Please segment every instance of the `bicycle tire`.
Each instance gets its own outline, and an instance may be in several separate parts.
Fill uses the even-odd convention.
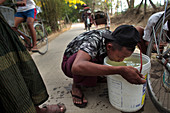
[[[48,40],[47,35],[44,28],[41,24],[37,23],[34,25],[34,26],[36,33],[36,37],[37,43],[38,53],[42,55],[44,55],[48,50]]]
[[[88,24],[87,27],[88,31],[90,31],[90,24]]]
[[[147,78],[147,85],[148,93],[150,97],[151,100],[155,106],[158,110],[159,111],[163,113],[170,113],[170,99],[168,99],[170,94],[170,91],[167,90],[162,83],[162,77],[164,76],[166,68],[161,64],[160,64],[156,58],[154,60],[153,55],[155,54],[156,57],[156,53],[153,53],[152,54],[152,50],[154,42],[154,35],[153,30],[150,36],[152,37],[148,46],[147,51],[147,55],[151,58],[151,62],[152,66],[151,65],[151,70]],[[155,33],[158,34],[160,32],[163,19],[163,15],[162,15],[154,27],[155,27]],[[170,9],[169,7],[166,11],[165,17],[165,21],[164,21],[165,23],[167,19],[170,19]],[[156,68],[153,67],[155,66]],[[159,96],[158,94],[159,92]],[[158,73],[155,73],[156,72]]]

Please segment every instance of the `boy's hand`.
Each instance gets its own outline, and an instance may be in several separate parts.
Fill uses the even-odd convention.
[[[120,72],[121,76],[129,82],[133,84],[143,84],[147,81],[145,79],[144,81],[145,77],[146,76],[144,76],[135,68],[131,66],[122,66],[122,71]]]

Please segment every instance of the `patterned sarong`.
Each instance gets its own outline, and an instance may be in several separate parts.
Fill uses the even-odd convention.
[[[48,96],[46,89],[46,88],[38,70],[33,60],[28,52],[21,42],[16,34],[5,21],[0,12],[0,113],[35,113],[36,111],[34,106],[40,105],[41,104],[45,101],[47,100]]]

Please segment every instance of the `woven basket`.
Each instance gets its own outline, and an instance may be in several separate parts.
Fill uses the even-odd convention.
[[[8,7],[2,6],[0,6],[0,11],[10,26],[13,27],[14,25],[14,9]]]

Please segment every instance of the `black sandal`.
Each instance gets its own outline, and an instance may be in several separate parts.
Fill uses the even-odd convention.
[[[72,97],[76,98],[81,99],[82,104],[78,104],[73,102],[75,106],[79,107],[80,108],[84,108],[88,105],[87,104],[86,102],[83,102],[84,95],[83,92],[81,97],[76,95],[73,95],[71,90],[70,92],[72,96]]]
[[[39,52],[39,50],[37,49],[31,49],[32,52]]]

